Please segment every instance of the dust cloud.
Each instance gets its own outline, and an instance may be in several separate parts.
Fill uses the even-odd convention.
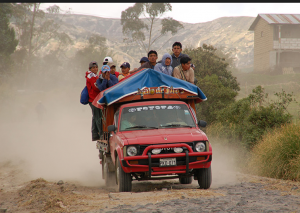
[[[91,141],[91,110],[89,106],[80,104],[79,99],[80,93],[82,88],[78,87],[72,88],[57,88],[50,91],[32,90],[18,90],[14,92],[10,91],[13,95],[6,99],[6,104],[0,104],[0,163],[9,163],[13,165],[18,165],[24,172],[24,181],[27,181],[38,178],[43,178],[48,181],[74,181],[87,186],[101,186],[105,184],[102,178],[100,161],[98,157],[98,151],[96,148],[96,143]],[[40,120],[36,108],[36,107],[41,102],[45,110]],[[86,82],[83,76],[83,84]]]
[[[6,96],[6,103],[0,103],[0,165],[7,162],[13,165],[18,165],[23,171],[23,178],[25,182],[33,179],[42,178],[48,181],[60,181],[58,180],[77,182],[86,186],[93,186],[104,187],[104,182],[102,178],[100,161],[98,157],[98,151],[96,148],[96,143],[91,141],[91,110],[89,106],[80,104],[79,100],[79,96],[82,89],[79,85],[72,87],[62,87],[53,89],[48,91],[38,90],[17,90],[10,96]],[[211,140],[213,149],[212,172],[213,178],[212,183],[212,187],[218,187],[224,185],[237,183],[236,173],[239,154],[239,150],[235,150],[230,146],[218,141]],[[45,112],[41,120],[39,120],[36,108],[40,101],[45,108]],[[197,180],[192,183],[197,186]]]
[[[239,182],[237,175],[240,172],[242,164],[245,162],[245,150],[241,147],[235,146],[229,143],[224,142],[219,139],[209,138],[210,142],[212,146],[213,153],[212,160],[212,183],[211,187],[215,188],[218,187],[228,185],[233,185]]]

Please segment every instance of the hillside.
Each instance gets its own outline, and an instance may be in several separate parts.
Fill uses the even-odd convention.
[[[253,62],[253,43],[254,41],[253,32],[248,31],[249,26],[251,25],[255,18],[243,16],[241,17],[223,17],[207,22],[194,24],[182,23],[184,26],[172,39],[170,33],[158,39],[152,48],[158,51],[159,55],[159,59],[162,54],[171,49],[171,45],[176,41],[180,41],[183,45],[183,49],[188,46],[196,47],[200,46],[204,43],[213,45],[217,47],[224,46],[230,49],[236,49],[237,65],[240,68],[252,66]],[[91,33],[98,33],[107,38],[109,47],[115,52],[118,58],[118,61],[128,61],[133,64],[146,54],[145,52],[139,49],[137,45],[128,45],[123,42],[122,26],[119,19],[110,19],[84,15],[69,14],[64,16],[61,30],[68,33],[74,40],[74,48],[79,48],[84,44]],[[159,31],[159,26],[154,26],[154,37]]]

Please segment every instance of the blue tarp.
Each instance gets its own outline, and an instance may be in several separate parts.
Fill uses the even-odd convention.
[[[196,95],[203,101],[207,99],[204,93],[200,89],[200,88],[195,85],[177,78],[159,72],[152,69],[145,69],[141,71],[122,81],[110,88],[104,91],[103,96],[96,102],[101,105],[109,105],[127,96],[138,93],[138,89],[142,89],[152,87],[164,87],[169,88],[173,85],[173,89],[181,89]]]

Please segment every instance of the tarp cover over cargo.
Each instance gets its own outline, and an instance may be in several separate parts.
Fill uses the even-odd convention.
[[[171,88],[174,90],[179,90],[191,93],[195,99],[196,103],[207,100],[205,95],[200,88],[195,85],[190,83],[162,73],[151,69],[144,69],[134,74],[129,76],[115,85],[99,93],[93,102],[94,106],[102,108],[101,106],[106,105],[110,105],[128,96],[137,94],[146,88]]]

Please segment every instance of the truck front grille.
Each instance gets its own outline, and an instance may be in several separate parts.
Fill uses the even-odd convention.
[[[175,153],[173,149],[174,148],[164,148],[161,152],[160,154],[171,154]],[[143,151],[149,146],[151,145],[141,145],[139,146],[138,155],[142,155]],[[192,142],[185,142],[185,144],[189,145],[192,149],[193,151],[194,149],[194,143]],[[184,147],[183,147],[184,149],[186,148]],[[151,150],[152,149],[148,150],[151,151]],[[154,145],[153,143],[152,145]]]

